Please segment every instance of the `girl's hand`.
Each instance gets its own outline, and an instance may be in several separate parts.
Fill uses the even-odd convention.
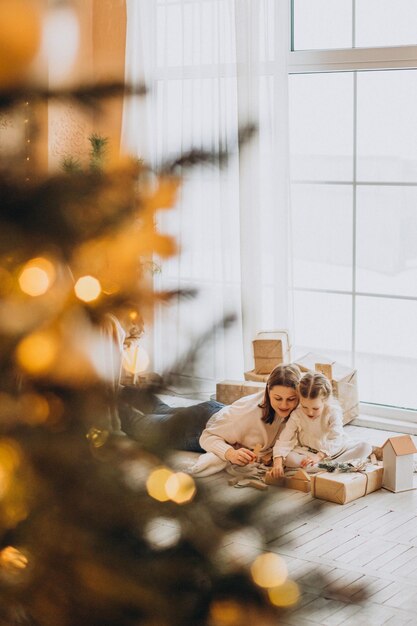
[[[256,461],[257,457],[251,450],[242,447],[236,450],[232,448],[228,449],[224,457],[233,464],[244,466],[252,462]]]
[[[310,465],[314,465],[314,460],[311,456],[307,456],[300,462],[301,467],[307,467]]]
[[[313,454],[309,456],[307,456],[300,463],[301,467],[307,467],[310,465],[315,465],[316,463],[320,463],[321,460],[325,458],[322,452],[317,453],[319,454]]]
[[[283,465],[282,460],[281,458],[277,458],[275,459],[274,460],[274,465],[272,469],[267,472],[267,475],[275,479],[280,478],[284,476],[284,469]]]

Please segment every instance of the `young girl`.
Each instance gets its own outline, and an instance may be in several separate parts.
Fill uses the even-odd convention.
[[[332,396],[332,387],[328,379],[322,373],[308,372],[301,378],[298,389],[300,398],[299,406],[290,416],[273,449],[273,468],[270,473],[275,478],[279,477],[284,475],[284,467],[290,469],[302,467],[309,471],[316,471],[318,463],[325,458],[347,461],[355,459],[364,459],[372,453],[372,446],[365,442],[350,441],[344,432],[341,407]]]

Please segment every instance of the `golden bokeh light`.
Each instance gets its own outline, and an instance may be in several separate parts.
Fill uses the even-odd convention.
[[[6,438],[2,438],[0,441],[0,466],[10,472],[15,471],[19,466],[21,462],[22,458],[22,453],[20,448],[13,440]]]
[[[50,413],[49,403],[45,397],[39,394],[33,393],[27,393],[22,395],[19,401],[20,418],[24,422],[33,426],[41,424],[48,420]]]
[[[94,448],[100,448],[104,446],[107,441],[109,437],[109,431],[100,429],[93,427],[88,432],[86,436]]]
[[[8,571],[9,572],[14,572],[25,569],[28,565],[28,558],[20,551],[16,548],[12,546],[8,546],[0,551],[0,568]]]
[[[266,553],[258,556],[252,564],[251,569],[252,578],[257,585],[264,588],[269,588],[276,587],[283,584],[287,578],[288,573],[286,564],[283,558],[274,553]]]
[[[190,475],[183,472],[179,472],[171,475],[167,481],[165,487],[167,495],[172,501],[178,504],[183,504],[192,500],[196,492],[196,486],[194,480]]]
[[[17,360],[20,366],[30,374],[37,375],[46,373],[52,365],[57,355],[58,348],[56,340],[52,334],[40,331],[24,338],[19,344],[16,352]]]
[[[287,607],[294,606],[298,601],[300,597],[300,591],[298,586],[296,582],[291,580],[286,580],[283,584],[273,588],[268,589],[268,595],[271,603],[276,606],[281,607]]]
[[[30,267],[23,270],[19,277],[19,284],[22,291],[31,296],[39,296],[45,294],[50,285],[49,279],[45,271],[37,267]]]
[[[101,286],[99,281],[92,276],[88,275],[80,278],[77,281],[74,288],[77,298],[85,302],[91,302],[97,299],[101,292]]]
[[[161,502],[168,501],[170,498],[167,493],[166,488],[167,481],[170,479],[173,474],[173,472],[164,467],[159,467],[161,468],[157,468],[151,472],[146,482],[146,486],[148,494],[153,498]]]
[[[244,607],[240,605],[236,602],[231,600],[219,600],[212,603],[210,610],[211,625],[215,626],[240,626],[246,622],[246,616]]]
[[[45,294],[48,290],[55,278],[55,269],[52,263],[44,258],[40,257],[31,260],[24,267],[19,276],[19,285],[22,291],[28,295],[35,297]]]

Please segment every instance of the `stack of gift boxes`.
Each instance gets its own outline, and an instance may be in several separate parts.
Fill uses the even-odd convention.
[[[225,404],[230,404],[243,396],[252,394],[265,389],[265,384],[271,372],[277,365],[291,363],[291,349],[288,331],[259,332],[253,342],[254,369],[244,373],[244,380],[239,381],[227,380],[219,382],[216,388],[216,400]],[[313,353],[308,353],[302,357],[294,360],[302,372],[310,370],[322,372],[331,381],[334,397],[338,399],[342,407],[344,424],[349,423],[359,415],[359,406],[357,380],[357,371],[330,359]]]
[[[265,389],[265,384],[271,371],[278,365],[290,362],[290,349],[289,336],[287,331],[274,331],[270,332],[259,332],[253,342],[254,369],[244,373],[244,380],[239,381],[231,380],[227,380],[219,382],[216,387],[216,400],[225,404],[230,404],[242,397],[248,395],[258,392]]]

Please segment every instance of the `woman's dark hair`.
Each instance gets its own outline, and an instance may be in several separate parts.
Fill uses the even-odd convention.
[[[275,386],[281,386],[291,388],[298,393],[298,385],[301,378],[301,371],[297,365],[290,364],[288,365],[279,365],[272,370],[267,381],[263,402],[259,406],[262,410],[262,421],[268,424],[273,424],[275,417],[275,412],[271,405],[269,393],[271,388]]]

